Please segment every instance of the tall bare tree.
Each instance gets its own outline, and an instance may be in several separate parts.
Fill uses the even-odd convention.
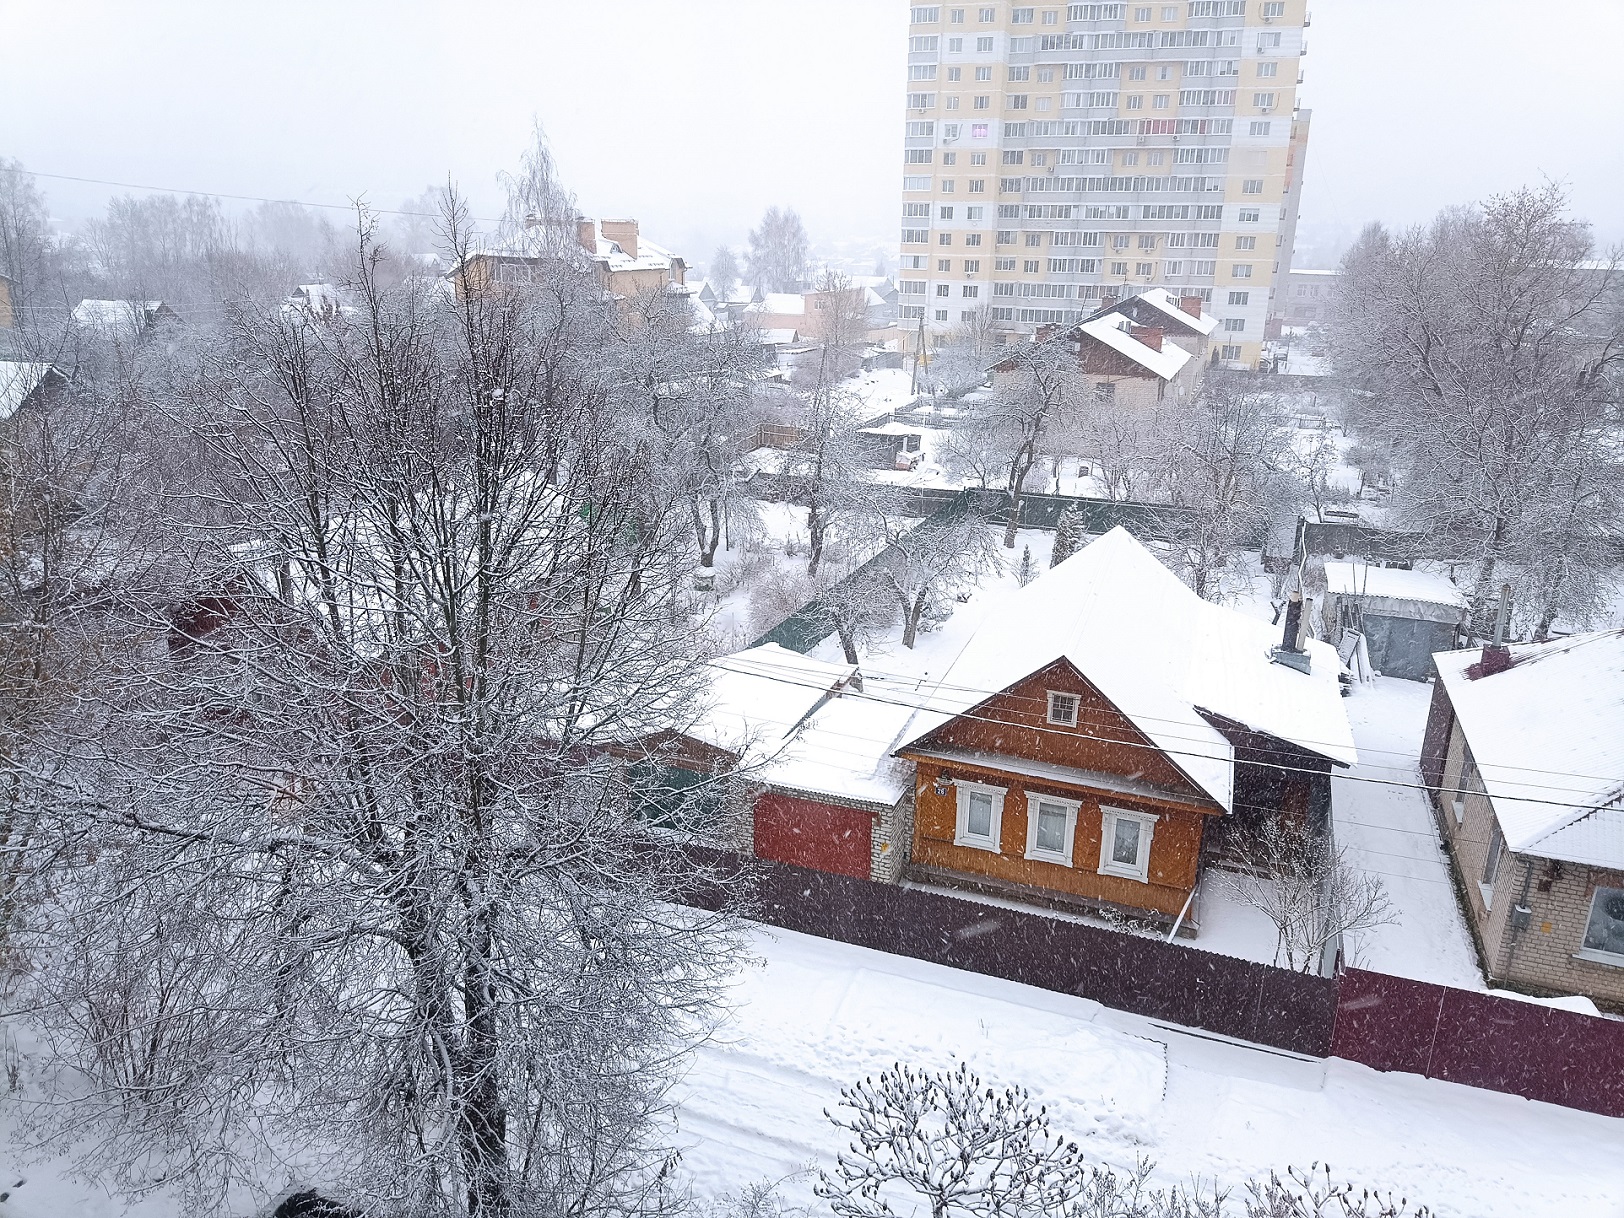
[[[806,281],[809,241],[802,221],[796,210],[774,206],[767,209],[758,228],[750,230],[746,258],[748,280],[759,290],[771,292],[795,292],[801,290]]]

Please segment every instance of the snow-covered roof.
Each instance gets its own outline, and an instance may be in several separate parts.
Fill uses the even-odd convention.
[[[1340,275],[1339,271],[1332,269],[1321,269],[1299,268],[1294,267],[1288,273],[1292,275],[1302,275],[1334,277]]]
[[[160,301],[139,301],[83,299],[72,309],[71,318],[77,326],[109,332],[123,332],[134,334],[144,327],[161,306]]]
[[[1139,294],[1139,299],[1158,312],[1164,314],[1170,319],[1203,336],[1211,334],[1218,324],[1218,319],[1204,312],[1197,316],[1184,310],[1180,298],[1161,288],[1154,288]]]
[[[749,306],[746,313],[786,316],[800,316],[806,313],[806,300],[804,295],[793,293],[766,293],[760,301]]]
[[[1132,360],[1163,380],[1171,380],[1193,358],[1192,354],[1164,336],[1161,349],[1157,350],[1132,336],[1133,322],[1117,312],[1080,324],[1080,331]]]
[[[1429,572],[1372,566],[1366,563],[1329,561],[1324,564],[1328,594],[1416,601],[1465,609],[1468,600],[1446,576]]]
[[[1200,712],[1204,710],[1301,747],[1346,766],[1358,760],[1340,692],[1341,663],[1330,645],[1309,641],[1310,673],[1272,662],[1269,651],[1280,640],[1276,627],[1201,599],[1126,531],[1118,527],[1027,585],[977,631],[934,688],[904,738],[911,743],[1054,662],[1065,658],[1106,696],[1201,789],[1226,810],[1232,808],[1234,747]]]
[[[760,782],[815,794],[826,794],[891,805],[901,798],[911,783],[905,769],[891,757],[891,751],[912,713],[910,706],[878,694],[865,698],[850,685],[857,666],[821,662],[771,643],[711,661],[714,676],[703,716],[687,734],[738,756]]]
[[[883,424],[871,427],[866,427],[858,429],[860,435],[898,436],[922,435],[925,429],[920,426],[905,424],[895,420],[891,420]]]
[[[1437,654],[1434,660],[1510,850],[1581,864],[1624,869],[1624,629],[1572,636],[1555,642],[1511,646],[1512,668],[1472,680],[1465,671],[1482,656],[1478,649]]]
[[[0,361],[0,420],[6,419],[15,413],[53,370],[49,362],[23,361]]]

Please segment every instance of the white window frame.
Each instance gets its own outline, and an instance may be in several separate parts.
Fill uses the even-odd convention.
[[[1047,712],[1047,720],[1049,724],[1071,727],[1077,727],[1080,705],[1080,696],[1073,692],[1047,690],[1048,707]],[[1069,700],[1071,707],[1070,718],[1058,716],[1056,712],[1057,700]]]
[[[1073,858],[1077,821],[1081,806],[1081,802],[1060,797],[1027,793],[1027,838],[1024,858],[1028,860],[1045,862],[1070,867],[1074,867]],[[1065,848],[1059,852],[1042,849],[1037,845],[1039,809],[1043,803],[1062,808],[1067,816],[1063,839]]]
[[[1597,884],[1594,890],[1581,935],[1581,946],[1574,954],[1575,959],[1606,965],[1617,968],[1624,968],[1624,955],[1588,946],[1584,942],[1588,936],[1590,923],[1594,920],[1596,905],[1604,891],[1611,892],[1619,891],[1615,886],[1606,884]]]
[[[955,780],[956,804],[955,845],[988,851],[996,854],[1001,852],[1001,825],[1006,788],[962,780]],[[992,798],[991,833],[988,838],[970,834],[968,828],[970,797],[976,793],[986,793]]]
[[[1099,870],[1101,874],[1136,880],[1143,883],[1149,883],[1149,865],[1156,822],[1160,819],[1157,815],[1139,811],[1102,805],[1102,828]],[[1116,823],[1120,818],[1135,821],[1141,825],[1139,865],[1131,866],[1113,861],[1112,852],[1116,829]]]

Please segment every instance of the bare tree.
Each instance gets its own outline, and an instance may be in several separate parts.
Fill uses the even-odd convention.
[[[804,226],[797,212],[773,206],[766,209],[759,227],[749,233],[746,263],[749,280],[758,290],[774,292],[795,292],[801,290],[806,280],[809,242]]]
[[[1334,359],[1356,392],[1354,422],[1364,440],[1390,448],[1396,481],[1394,505],[1400,522],[1427,535],[1446,554],[1472,559],[1476,567],[1470,597],[1477,622],[1489,616],[1502,565],[1510,565],[1519,599],[1543,598],[1536,615],[1546,621],[1566,606],[1582,613],[1589,606],[1564,600],[1596,580],[1595,549],[1580,538],[1559,557],[1562,578],[1520,574],[1552,566],[1550,521],[1567,520],[1578,534],[1597,532],[1624,504],[1613,448],[1619,423],[1624,341],[1615,257],[1598,264],[1588,227],[1568,217],[1562,190],[1552,186],[1495,197],[1478,206],[1445,212],[1429,225],[1396,234],[1372,225],[1345,258]]]
[[[868,510],[867,530],[884,546],[875,568],[875,579],[890,592],[902,614],[904,647],[914,648],[925,610],[945,599],[969,592],[1000,565],[1000,557],[990,535],[987,518],[971,510],[958,511],[951,506],[941,514],[917,522],[899,514],[894,496],[877,496]]]
[[[825,1115],[852,1139],[847,1151],[838,1155],[834,1172],[821,1172],[816,1189],[840,1218],[891,1218],[893,1197],[925,1204],[932,1218],[1041,1218],[1064,1215],[1080,1190],[1084,1167],[1078,1145],[1052,1134],[1046,1109],[1035,1107],[1022,1087],[992,1088],[963,1064],[949,1074],[898,1066],[841,1091],[840,1112]]]
[[[990,369],[997,361],[1003,349],[1003,335],[993,317],[991,306],[985,304],[975,309],[939,342],[931,356],[932,379],[938,387],[949,390],[959,390],[981,385],[988,379]]]
[[[818,591],[815,602],[839,640],[847,664],[859,664],[862,650],[896,620],[897,602],[893,591],[877,573],[859,570],[849,577],[832,582]]]
[[[807,300],[811,308],[810,335],[821,347],[817,375],[819,379],[841,379],[859,370],[867,339],[869,325],[866,289],[854,285],[850,277],[833,270],[822,273]]]
[[[1266,915],[1277,930],[1276,962],[1296,971],[1311,972],[1318,968],[1328,946],[1342,936],[1368,930],[1398,920],[1380,878],[1355,866],[1344,846],[1337,845],[1312,832],[1268,820],[1251,837],[1236,844],[1244,870],[1226,877],[1236,899]]]
[[[465,279],[455,299],[415,280],[384,292],[365,223],[352,280],[357,311],[323,326],[283,310],[247,311],[154,404],[186,427],[208,458],[196,481],[168,489],[191,580],[162,589],[161,614],[126,613],[126,647],[58,746],[75,768],[44,791],[57,841],[78,860],[33,886],[31,1003],[59,1060],[92,1082],[89,1095],[69,1087],[40,1111],[48,1133],[94,1141],[86,1166],[136,1193],[160,1180],[187,1189],[194,1209],[213,1212],[230,1187],[274,1188],[281,1147],[312,1147],[356,1203],[423,1215],[651,1215],[670,1202],[665,1092],[686,1045],[707,1026],[733,957],[727,921],[673,903],[693,882],[693,861],[635,816],[638,800],[610,747],[680,722],[701,673],[699,643],[670,630],[688,551],[687,487],[665,475],[663,446],[638,409],[648,387],[623,360],[614,310],[586,273],[559,271],[522,292]],[[465,217],[454,199],[444,224],[465,267]]]
[[[718,247],[712,257],[709,269],[708,278],[719,294],[725,296],[731,293],[741,281],[741,273],[738,258],[731,247],[724,245]]]

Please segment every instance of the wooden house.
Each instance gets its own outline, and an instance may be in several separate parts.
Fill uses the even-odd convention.
[[[1624,1012],[1624,631],[1614,630],[1547,642],[1455,651],[1434,656],[1437,672],[1421,767],[1485,969],[1497,984],[1549,994],[1583,994]]]
[[[1332,647],[1297,635],[1280,647],[1275,627],[1200,599],[1126,531],[1117,528],[1014,594],[1004,611],[982,625],[926,697],[927,707],[909,727],[897,755],[916,764],[911,864],[918,878],[1055,904],[1114,908],[1195,929],[1200,919],[1193,902],[1205,858],[1223,848],[1225,834],[1264,818],[1323,820],[1329,810],[1331,769],[1357,760],[1340,690],[1341,665]]]

